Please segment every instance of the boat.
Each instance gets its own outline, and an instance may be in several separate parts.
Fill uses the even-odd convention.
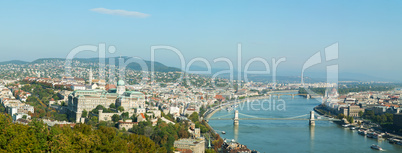
[[[369,132],[369,134],[368,132],[366,136],[369,138],[373,138],[374,136],[374,132]]]
[[[224,131],[220,132],[223,134],[226,134],[226,132]]]
[[[401,141],[399,139],[391,138],[389,139],[388,139],[390,144],[399,144],[397,143]]]
[[[346,128],[350,126],[350,124],[343,124],[342,127]]]
[[[350,130],[355,130],[357,128],[353,126],[352,127],[351,125]]]
[[[371,147],[372,149],[379,150],[384,150],[378,145],[372,144]]]
[[[358,134],[362,135],[366,135],[367,133],[367,131],[362,129],[359,129],[358,132]]]

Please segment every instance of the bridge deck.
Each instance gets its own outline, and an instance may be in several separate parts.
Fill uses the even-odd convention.
[[[238,120],[308,120],[310,119],[304,118],[238,118]],[[233,120],[233,118],[211,118],[208,120]],[[339,119],[314,119],[317,121],[339,121]]]

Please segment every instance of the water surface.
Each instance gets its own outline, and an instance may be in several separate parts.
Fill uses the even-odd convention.
[[[402,152],[402,146],[390,144],[386,141],[379,141],[361,136],[355,131],[343,128],[336,124],[329,121],[316,121],[316,127],[310,127],[307,120],[240,120],[240,126],[233,126],[233,120],[210,120],[209,123],[217,132],[225,131],[227,134],[220,134],[222,138],[233,139],[243,144],[248,146],[248,148],[257,150],[261,152],[348,152],[377,152],[379,151],[370,149],[371,144],[378,144],[388,152]],[[239,110],[239,118],[247,118],[253,116],[264,118],[287,118],[307,114],[316,106],[320,104],[320,101],[313,99],[306,99],[302,97],[295,97],[294,99],[289,96],[281,96],[286,105],[286,110],[262,110],[261,107],[268,108],[268,101],[260,105],[253,105],[257,110],[247,109],[252,105],[245,103],[243,110]],[[233,117],[234,111],[221,110],[214,114],[211,118],[221,117],[224,118]],[[240,115],[245,114],[250,116]],[[271,100],[271,105],[273,104]]]

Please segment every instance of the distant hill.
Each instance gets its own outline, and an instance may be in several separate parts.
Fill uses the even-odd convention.
[[[29,62],[17,60],[10,60],[12,61],[8,61],[0,62],[0,65],[4,65],[11,64],[21,65],[29,63]]]
[[[17,61],[16,60],[14,61],[0,62],[0,65],[13,64],[17,64],[21,65],[26,64],[38,64],[43,63],[47,61],[53,61],[57,60],[61,61],[65,61],[65,59],[63,58],[41,58],[31,62]],[[172,72],[181,71],[181,69],[173,67],[169,67],[163,64],[158,62],[154,62],[155,67],[155,71],[162,72]],[[78,61],[84,63],[97,63],[99,62],[99,58],[74,58],[73,61]],[[127,67],[128,69],[137,70],[142,70],[141,67],[138,63],[130,63]],[[151,70],[151,61],[148,61],[144,60],[148,68],[148,70]],[[115,59],[115,65],[118,66],[119,61],[119,57],[111,57]],[[108,58],[106,59],[105,60],[105,64],[109,64],[109,58]],[[128,57],[120,57],[123,58],[125,62],[126,61],[130,58]]]

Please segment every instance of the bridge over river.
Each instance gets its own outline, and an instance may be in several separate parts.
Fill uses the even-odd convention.
[[[280,118],[263,118],[255,116],[239,113],[237,109],[234,114],[229,114],[221,116],[210,118],[207,120],[233,120],[235,125],[237,125],[239,124],[239,120],[308,120],[310,125],[314,126],[315,125],[315,121],[341,121],[338,119],[330,118],[321,116],[319,115],[315,115],[314,111],[311,111],[310,114],[305,114],[297,116],[292,117]],[[231,115],[234,115],[234,117],[230,118]]]

